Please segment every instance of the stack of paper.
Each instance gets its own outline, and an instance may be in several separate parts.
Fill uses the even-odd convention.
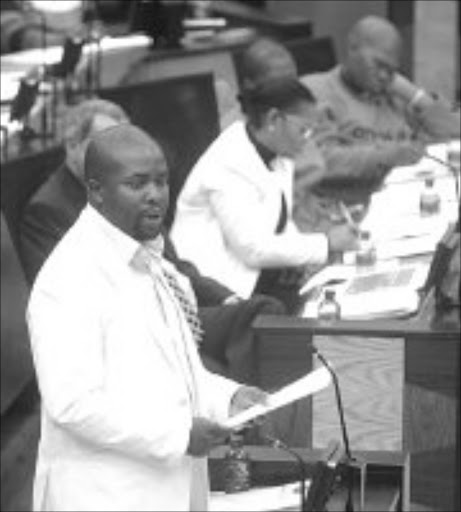
[[[355,274],[334,287],[336,294],[336,299],[340,307],[340,315],[342,319],[356,319],[387,318],[403,316],[416,312],[419,306],[419,295],[418,291],[425,283],[430,266],[428,261],[422,261],[415,263],[403,265],[396,260],[389,260],[389,262],[380,263],[374,266],[361,268],[349,267],[355,270]],[[324,296],[323,292],[305,303],[301,316],[305,318],[317,318],[319,306]],[[321,272],[316,281],[321,282]]]

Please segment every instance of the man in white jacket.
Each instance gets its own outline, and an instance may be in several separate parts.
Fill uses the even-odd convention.
[[[223,442],[230,432],[220,424],[232,414],[266,397],[259,389],[242,386],[209,372],[202,366],[197,350],[198,334],[191,322],[196,304],[188,280],[162,257],[163,240],[159,233],[168,203],[168,175],[165,158],[157,144],[143,131],[131,125],[119,125],[99,132],[89,144],[85,165],[89,203],[73,226],[55,248],[37,276],[28,305],[28,320],[34,359],[42,401],[42,422],[34,489],[34,509],[46,511],[87,510],[206,510],[208,490],[206,456],[212,447]]]

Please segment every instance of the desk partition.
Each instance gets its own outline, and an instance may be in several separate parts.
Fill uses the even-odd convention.
[[[424,318],[398,321],[339,321],[327,326],[317,321],[288,317],[259,317],[255,323],[257,338],[254,369],[257,382],[265,389],[271,389],[293,380],[315,366],[310,345],[314,339],[318,348],[325,353],[336,369],[341,387],[352,450],[371,449],[390,451],[400,450],[409,452],[411,461],[410,498],[411,502],[437,510],[459,510],[459,318],[442,318],[434,312],[433,295],[428,295]],[[289,445],[319,448],[329,439],[341,439],[336,406],[332,392],[328,390],[270,415],[267,427]]]

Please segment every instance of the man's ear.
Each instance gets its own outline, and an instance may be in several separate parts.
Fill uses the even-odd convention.
[[[271,108],[267,111],[266,116],[266,123],[270,131],[274,131],[276,126],[277,122],[281,115],[281,113],[278,109],[274,108]]]
[[[93,178],[86,179],[86,186],[88,198],[90,203],[96,206],[102,205],[103,201],[102,188],[100,183],[97,179]]]

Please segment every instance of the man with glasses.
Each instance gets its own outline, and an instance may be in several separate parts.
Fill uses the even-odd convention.
[[[248,297],[255,293],[264,293],[281,299],[289,309],[293,309],[296,288],[290,280],[289,291],[283,288],[285,269],[304,269],[309,265],[325,264],[330,254],[354,247],[355,235],[346,224],[333,227],[328,233],[299,233],[291,219],[294,158],[301,152],[316,121],[317,112],[313,96],[308,89],[292,77],[275,78],[257,86],[243,90],[240,99],[246,120],[233,122],[212,144],[193,168],[180,194],[171,235],[180,256],[194,262],[202,273],[220,281],[242,297]]]
[[[387,20],[374,16],[368,16],[358,21],[352,28],[347,39],[345,60],[331,71],[304,76],[301,81],[310,88],[333,124],[326,122],[323,137],[317,135],[317,142],[323,146],[323,154],[326,159],[327,179],[351,179],[380,181],[393,166],[412,164],[419,160],[423,153],[424,144],[432,140],[445,140],[449,138],[459,138],[459,113],[453,113],[445,102],[419,88],[398,72],[402,50],[401,37],[396,28]]]

